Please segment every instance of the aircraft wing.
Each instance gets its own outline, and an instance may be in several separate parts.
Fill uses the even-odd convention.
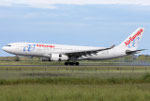
[[[127,55],[136,54],[139,52],[146,50],[147,49],[139,49],[141,50],[136,50],[132,51],[128,50],[126,52]]]
[[[79,58],[79,57],[88,55],[97,54],[98,52],[107,50],[111,49],[115,47],[115,45],[114,45],[109,48],[100,49],[90,50],[77,51],[73,52],[70,52],[64,53],[70,57],[74,57]]]

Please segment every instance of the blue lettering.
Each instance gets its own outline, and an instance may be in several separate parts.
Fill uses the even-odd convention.
[[[23,48],[23,51],[27,51],[30,52],[34,50],[36,45],[34,43],[33,45],[29,44]]]

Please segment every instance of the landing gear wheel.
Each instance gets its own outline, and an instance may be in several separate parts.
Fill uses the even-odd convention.
[[[76,62],[75,65],[78,66],[79,66],[79,62]]]
[[[68,63],[71,65],[72,65],[76,64],[73,62]]]
[[[65,62],[64,65],[68,66],[69,65],[73,66],[74,65],[79,66],[79,62]]]
[[[69,62],[66,62],[63,64],[68,65],[69,65]]]

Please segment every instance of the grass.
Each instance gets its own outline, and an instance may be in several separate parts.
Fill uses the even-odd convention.
[[[61,101],[111,101],[149,101],[150,95],[150,74],[146,74],[141,78],[112,78],[108,79],[90,78],[80,78],[60,77],[40,78],[29,79],[7,80],[0,80],[0,100],[3,101]]]
[[[29,61],[0,61],[0,65],[65,65],[61,62],[51,62],[47,61],[49,62],[36,61],[32,61],[28,60]]]
[[[104,66],[96,67],[83,67],[85,66],[78,67],[74,66],[72,67],[68,66],[64,67],[66,66],[58,67],[60,66],[49,67],[45,66],[47,67],[41,66],[42,67],[34,66],[36,67],[26,66],[15,66],[11,67],[7,66],[1,66],[0,69],[0,79],[8,80],[15,79],[37,78],[41,78],[58,77],[62,77],[79,78],[98,78],[102,79],[113,78],[141,78],[144,74],[149,73],[150,73],[150,67],[145,67],[141,66],[135,67],[131,66],[109,67],[102,67]]]
[[[149,101],[150,97],[150,89],[149,84],[128,84],[102,85],[74,85],[66,84],[68,85],[58,84],[59,85],[49,84],[42,85],[40,84],[31,84],[29,85],[10,85],[0,86],[0,100],[3,101]]]
[[[0,67],[0,101],[149,101],[150,97],[150,77],[149,70],[150,72],[150,67],[146,67],[146,70],[144,66],[136,67],[131,66],[111,67],[56,67],[29,67],[17,66],[11,67],[7,66],[4,66]]]
[[[104,79],[93,77],[78,78],[74,77],[57,77],[41,78],[28,78],[22,79],[24,78],[20,79],[10,79],[8,80],[4,79],[0,79],[0,85],[12,85],[27,84],[55,84],[55,85],[59,84],[66,85],[64,84],[69,85],[67,84],[72,85],[98,85],[113,84],[141,84],[145,83],[149,84],[150,82],[150,74],[146,74],[144,75],[140,78],[110,78]]]

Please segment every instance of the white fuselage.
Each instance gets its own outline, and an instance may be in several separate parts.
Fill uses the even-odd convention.
[[[43,61],[68,61],[64,63],[66,64],[64,65],[79,65],[79,62],[76,61],[79,60],[85,59],[92,60],[100,60],[116,58],[121,57],[128,55],[135,54],[141,51],[143,51],[143,49],[139,50],[137,50],[138,47],[143,34],[144,30],[143,28],[139,28],[134,32],[119,45],[115,47],[113,46],[109,48],[101,47],[94,47],[78,46],[64,45],[52,44],[34,43],[24,43],[26,42],[18,43],[11,43],[3,47],[2,49],[7,52],[12,54],[24,56],[41,57]],[[72,62],[69,61],[74,61]]]
[[[63,45],[53,44],[49,44],[33,43],[26,43],[22,42],[24,43],[11,43],[3,47],[3,50],[9,53],[16,55],[27,56],[44,57],[50,57],[52,53],[53,54],[60,54],[65,55],[65,53],[72,52],[84,51],[89,50],[104,49],[104,47],[93,47],[79,46]],[[79,58],[78,59],[100,60],[105,59],[109,59],[121,57],[126,56],[126,52],[125,54],[126,49],[118,47],[115,47],[109,50],[101,51],[95,54],[86,55]]]

